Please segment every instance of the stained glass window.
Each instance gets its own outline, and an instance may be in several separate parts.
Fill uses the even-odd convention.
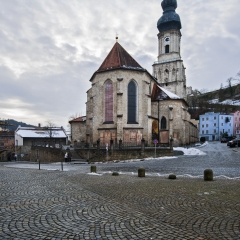
[[[135,83],[133,82],[135,81],[131,81],[128,86],[128,123],[137,123],[137,88]]]
[[[109,80],[108,80],[105,85],[105,122],[113,122],[113,85],[111,81]]]

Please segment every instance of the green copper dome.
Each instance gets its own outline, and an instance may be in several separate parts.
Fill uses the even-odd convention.
[[[175,11],[175,10],[177,7],[177,0],[163,0],[161,4],[163,9],[163,16],[158,20],[157,27],[159,31],[160,32],[173,29],[177,29],[179,30],[182,28],[181,23],[180,17],[179,16]]]

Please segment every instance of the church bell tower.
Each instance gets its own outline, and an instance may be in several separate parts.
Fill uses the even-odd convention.
[[[180,97],[186,99],[186,83],[185,68],[183,64],[183,60],[181,58],[180,49],[181,37],[181,33],[180,29],[182,28],[181,23],[180,17],[175,11],[177,7],[177,0],[163,0],[161,4],[162,5],[163,13],[162,17],[157,21],[157,27],[159,31],[158,35],[158,61],[153,63],[153,74],[157,79],[161,86],[170,91],[174,93]]]

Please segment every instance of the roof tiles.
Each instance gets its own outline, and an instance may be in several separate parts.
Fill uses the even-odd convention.
[[[110,70],[118,68],[123,68],[139,70],[144,70],[122,46],[117,42],[116,42],[112,49],[105,59],[100,67],[97,71],[98,72],[107,71],[105,70]]]

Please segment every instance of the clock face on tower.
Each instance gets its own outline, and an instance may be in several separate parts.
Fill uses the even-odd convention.
[[[168,36],[164,38],[164,42],[167,43],[171,42],[170,41],[170,36],[169,38]]]

